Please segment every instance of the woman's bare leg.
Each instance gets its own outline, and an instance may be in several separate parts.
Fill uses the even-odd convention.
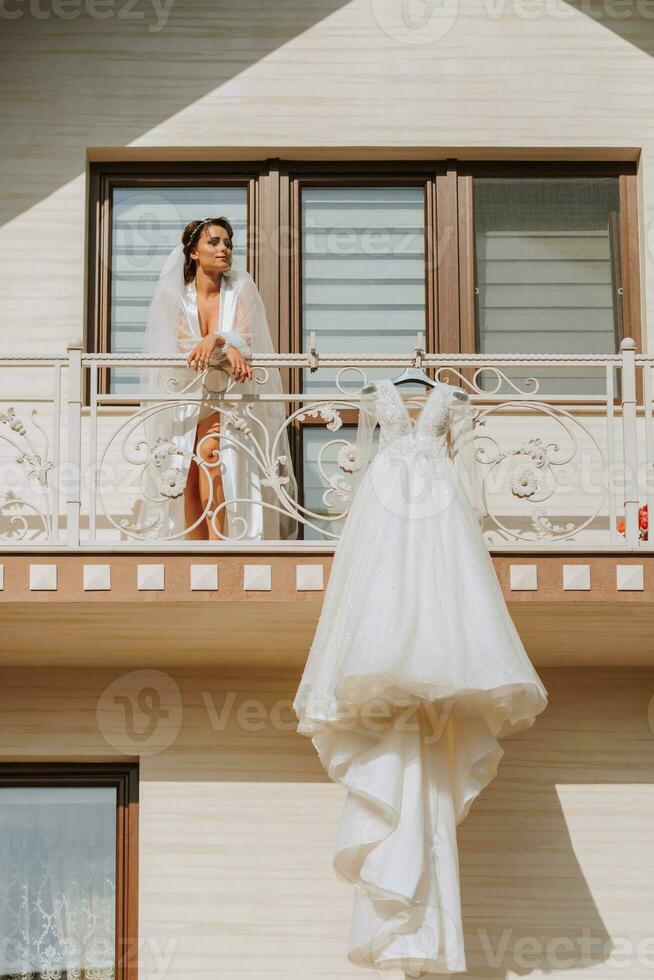
[[[204,509],[200,498],[199,471],[196,461],[192,460],[190,464],[184,494],[184,510],[185,528],[193,528],[187,532],[186,538],[190,540],[207,540],[207,531],[206,520],[200,520]]]
[[[203,510],[208,507],[213,512],[218,506],[224,503],[224,491],[222,479],[222,465],[218,460],[216,453],[220,448],[220,414],[215,412],[199,423],[197,429],[196,454],[206,465],[197,467],[199,475],[198,481],[200,502]],[[217,532],[224,533],[225,519],[225,508],[223,507],[218,511],[214,523],[209,516],[205,521],[206,537],[210,540],[222,540]]]

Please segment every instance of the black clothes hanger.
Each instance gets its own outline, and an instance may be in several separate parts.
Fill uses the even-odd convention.
[[[406,383],[419,383],[423,384],[427,387],[434,388],[443,382],[436,381],[428,376],[422,367],[422,360],[425,353],[423,346],[424,338],[423,334],[419,332],[415,352],[414,366],[406,368],[401,374],[392,379],[392,383],[396,386]],[[462,387],[452,386],[454,396],[463,401],[468,399],[468,394]]]
[[[421,366],[425,352],[422,346],[424,335],[420,332],[415,350],[414,366],[408,367],[394,378],[390,379],[392,384],[396,386],[407,383],[418,383],[433,389],[442,383],[429,377]],[[467,400],[469,395],[462,387],[453,386],[453,393],[459,400]],[[361,392],[367,394],[374,392],[376,386],[374,381],[370,381],[362,387]]]
[[[418,383],[430,388],[435,388],[438,382],[429,377],[422,367],[422,360],[425,353],[423,346],[424,340],[424,334],[419,333],[417,337],[417,344],[415,348],[415,352],[414,365],[406,368],[403,372],[391,380],[394,386],[409,383]]]
[[[398,375],[394,378],[390,378],[392,385],[397,386],[408,383],[418,383],[430,388],[435,388],[439,383],[429,377],[422,367],[422,359],[425,353],[423,346],[424,338],[424,334],[420,333],[417,336],[417,345],[414,349],[415,353],[414,361],[414,365],[406,368]],[[364,385],[361,391],[367,394],[373,392],[376,386],[373,380]]]

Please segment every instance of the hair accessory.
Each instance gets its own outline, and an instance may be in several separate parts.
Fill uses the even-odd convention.
[[[216,220],[211,217],[206,217],[201,220],[200,218],[198,223],[191,234],[188,243],[183,247],[189,248],[191,244],[195,239],[202,226],[211,221]]]

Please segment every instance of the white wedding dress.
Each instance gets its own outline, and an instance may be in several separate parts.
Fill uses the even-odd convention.
[[[477,796],[495,777],[503,751],[498,739],[528,727],[547,705],[547,693],[527,655],[508,610],[478,522],[484,512],[475,496],[470,437],[465,448],[461,433],[471,433],[469,400],[462,390],[440,382],[429,393],[415,427],[397,390],[389,379],[370,384],[361,405],[357,445],[369,447],[359,461],[362,472],[335,554],[313,645],[294,701],[299,733],[310,736],[327,773],[348,791],[333,859],[336,872],[355,886],[348,957],[352,962],[377,969],[403,969],[409,976],[466,971],[461,915],[456,828]],[[378,452],[370,452],[370,434],[377,422],[380,427]]]

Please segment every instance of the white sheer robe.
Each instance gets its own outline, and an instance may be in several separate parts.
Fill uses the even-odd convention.
[[[297,501],[297,484],[292,467],[284,401],[256,400],[259,395],[283,393],[278,368],[257,368],[253,381],[236,384],[233,392],[252,397],[249,401],[213,403],[209,400],[225,391],[231,379],[231,369],[224,353],[231,344],[247,358],[252,354],[266,355],[274,352],[264,306],[254,281],[247,272],[233,270],[222,279],[218,320],[212,332],[222,335],[225,343],[214,351],[209,372],[199,376],[191,367],[159,368],[144,372],[144,385],[149,395],[184,394],[203,400],[149,408],[144,425],[149,452],[143,483],[144,501],[137,514],[142,537],[183,538],[189,529],[184,520],[184,491],[196,440],[198,422],[215,413],[220,413],[220,459],[203,463],[207,474],[221,466],[226,515],[224,537],[242,540],[287,539],[298,536],[292,501]],[[146,352],[189,354],[202,339],[195,284],[191,281],[178,292],[176,287],[162,290],[155,298],[157,320],[172,324],[167,336],[146,336]],[[281,485],[285,504],[274,488]]]

